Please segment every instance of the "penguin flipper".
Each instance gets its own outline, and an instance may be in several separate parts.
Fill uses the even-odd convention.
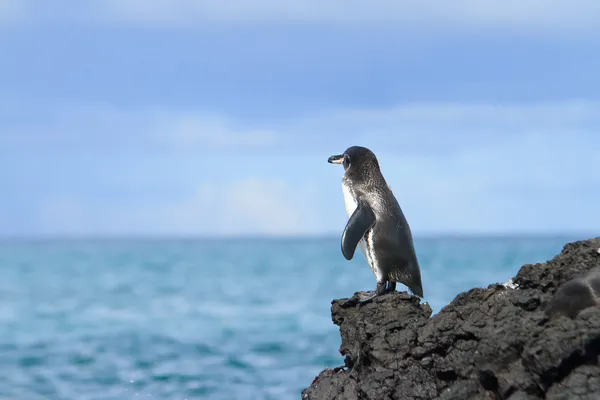
[[[376,219],[374,213],[367,204],[359,201],[357,206],[347,223],[342,236],[341,245],[342,253],[347,260],[351,260],[353,258],[357,245],[363,237],[367,230],[371,228],[375,223]]]

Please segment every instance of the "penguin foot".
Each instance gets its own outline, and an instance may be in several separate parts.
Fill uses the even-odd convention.
[[[358,304],[365,304],[371,302],[377,295],[378,294],[374,293],[368,296],[361,296],[359,301],[358,299]]]
[[[366,292],[368,293],[363,292],[359,293],[359,299],[360,297],[359,303],[364,303],[368,302],[372,300],[376,297],[381,296],[394,290],[395,290],[396,284],[395,282],[389,282],[383,281],[377,283],[377,286],[375,292]]]
[[[361,304],[367,303],[371,301],[376,297],[377,297],[377,294],[372,292],[362,292],[360,293],[359,294],[359,299],[358,303]]]
[[[390,293],[395,291],[396,289],[396,282],[392,281],[388,281],[386,291],[386,293]]]
[[[376,297],[380,296],[386,293],[386,282],[384,281],[382,282],[378,282],[377,285],[375,292],[368,297],[364,297],[358,302],[361,303],[365,303],[371,301]]]

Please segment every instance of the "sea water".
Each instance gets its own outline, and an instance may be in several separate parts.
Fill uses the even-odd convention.
[[[300,393],[323,368],[343,365],[338,349],[340,345],[339,328],[331,323],[331,299],[351,296],[355,291],[375,289],[375,278],[359,251],[351,262],[343,259],[338,238],[325,239],[133,240],[6,240],[0,243],[0,399],[7,400],[249,399],[300,399]],[[559,252],[567,241],[586,237],[543,238],[416,238],[416,247],[421,266],[425,299],[436,313],[462,291],[508,281],[524,263],[544,262]]]

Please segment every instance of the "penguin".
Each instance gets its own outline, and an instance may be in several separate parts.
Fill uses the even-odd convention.
[[[342,180],[342,187],[346,211],[349,217],[341,238],[341,252],[347,260],[353,259],[356,247],[359,247],[375,275],[377,283],[375,293],[363,301],[395,291],[397,282],[405,284],[415,296],[423,298],[423,292],[419,262],[415,251],[411,229],[399,204],[383,176],[376,155],[366,147],[351,146],[342,154],[329,157],[328,162],[334,164],[342,164],[345,171]]]

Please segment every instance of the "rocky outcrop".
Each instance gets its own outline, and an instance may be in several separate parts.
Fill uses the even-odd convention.
[[[596,306],[593,268],[600,266],[600,238],[567,244],[559,255],[547,263],[523,266],[510,285],[493,284],[486,288],[476,288],[461,294],[432,318],[430,308],[405,292],[397,292],[382,296],[369,303],[358,303],[359,296],[332,301],[332,320],[340,329],[342,344],[339,350],[345,358],[345,365],[335,369],[325,369],[301,395],[304,400],[407,399],[570,399],[600,399],[600,308]],[[582,301],[569,301],[580,295]]]

